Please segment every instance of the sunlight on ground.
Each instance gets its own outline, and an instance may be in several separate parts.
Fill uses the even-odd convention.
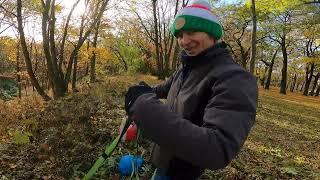
[[[285,95],[279,93],[279,88],[274,87],[270,87],[270,90],[266,90],[260,87],[259,88],[259,95],[270,96],[277,98],[279,98],[288,102],[296,103],[302,105],[318,108],[320,109],[320,97],[305,96],[300,92],[293,92],[287,91],[287,94]]]

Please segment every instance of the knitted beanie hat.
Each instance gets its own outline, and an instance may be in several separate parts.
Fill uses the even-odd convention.
[[[218,19],[211,11],[211,5],[205,0],[195,0],[190,4],[192,5],[187,6],[180,10],[178,12],[172,25],[171,30],[171,32],[176,38],[178,33],[182,30],[190,31],[205,32],[209,34],[211,36],[218,40],[219,39],[221,38],[223,34],[222,27]]]

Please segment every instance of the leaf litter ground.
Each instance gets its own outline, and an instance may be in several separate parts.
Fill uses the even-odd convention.
[[[155,77],[139,75],[135,76],[118,76],[108,77],[94,84],[89,85],[85,82],[80,88],[80,92],[69,95],[64,98],[46,103],[42,102],[38,97],[32,97],[6,102],[0,102],[0,179],[81,179],[89,169],[103,150],[119,132],[119,127],[125,115],[123,108],[123,97],[128,87],[142,80],[152,85],[160,83]],[[229,166],[222,170],[214,171],[207,170],[200,179],[320,179],[320,98],[305,97],[297,93],[290,93],[286,95],[280,95],[277,89],[272,89],[268,91],[260,89],[259,104],[256,123],[242,150]],[[120,143],[117,149],[96,175],[94,179],[120,179],[117,170],[117,162],[122,155],[137,153],[134,144]],[[137,154],[143,154],[144,159],[148,162],[150,152],[150,142],[144,140]],[[29,142],[20,144],[14,139],[14,132],[30,132]],[[152,173],[151,167],[149,162],[141,175],[143,180]]]

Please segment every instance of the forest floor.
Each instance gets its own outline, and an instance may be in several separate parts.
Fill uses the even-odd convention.
[[[63,98],[45,103],[38,96],[31,96],[6,102],[0,101],[0,179],[81,179],[90,168],[107,145],[118,135],[121,122],[126,117],[123,109],[124,95],[128,87],[142,80],[152,85],[162,82],[151,76],[136,75],[138,76],[121,76],[107,77],[96,83],[90,84],[83,82],[79,87],[79,92],[70,94]],[[222,170],[214,171],[207,170],[200,179],[320,179],[320,98],[306,97],[297,93],[279,94],[277,88],[269,90],[259,89],[259,102],[256,123],[241,151],[231,164]],[[136,154],[135,144],[120,143],[118,147],[113,154],[95,175],[95,179],[120,179],[117,169],[118,161],[122,155],[131,154]],[[150,153],[149,141],[144,141],[138,151],[146,161],[144,170],[141,174],[141,178],[149,176],[153,171],[148,161]]]

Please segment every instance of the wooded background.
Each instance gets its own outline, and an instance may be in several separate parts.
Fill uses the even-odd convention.
[[[176,40],[170,33],[170,26],[177,11],[191,2],[187,0],[22,0],[0,0],[0,179],[79,179],[84,177],[104,149],[118,135],[121,121],[127,117],[124,108],[124,97],[128,88],[142,80],[153,86],[159,84],[180,66],[179,54],[181,51]],[[320,179],[320,97],[320,0],[250,0],[245,1],[225,0],[212,0],[213,12],[220,19],[224,32],[222,40],[226,42],[236,62],[257,77],[259,85],[259,96],[256,121],[246,141],[237,157],[224,169],[214,171],[206,170],[200,179]],[[146,138],[139,145],[122,142],[95,175],[94,179],[119,179],[118,162],[123,155],[134,154],[142,157],[145,161],[143,169],[138,176],[146,179],[150,178],[154,170],[150,163],[150,143]]]
[[[1,95],[2,99],[28,94],[28,87],[32,86],[33,90],[37,92],[46,100],[62,97],[68,92],[68,85],[73,91],[77,91],[77,81],[85,77],[89,78],[90,82],[94,82],[99,74],[147,73],[158,76],[161,80],[177,69],[180,63],[179,58],[180,49],[175,38],[170,33],[170,26],[177,11],[188,4],[188,0],[140,1],[120,1],[96,0],[74,1],[72,7],[64,7],[60,2],[53,0],[1,0],[0,5],[0,47],[0,67]],[[218,16],[223,26],[224,34],[222,40],[226,42],[236,61],[245,68],[258,77],[259,81],[264,88],[269,89],[270,85],[280,87],[280,93],[284,94],[288,91],[301,91],[304,95],[319,96],[320,87],[318,82],[320,75],[319,59],[320,31],[320,14],[319,1],[297,0],[260,0],[256,2],[253,0],[224,3],[217,1],[211,1],[214,6],[213,13]],[[73,11],[82,4],[81,14]]]

